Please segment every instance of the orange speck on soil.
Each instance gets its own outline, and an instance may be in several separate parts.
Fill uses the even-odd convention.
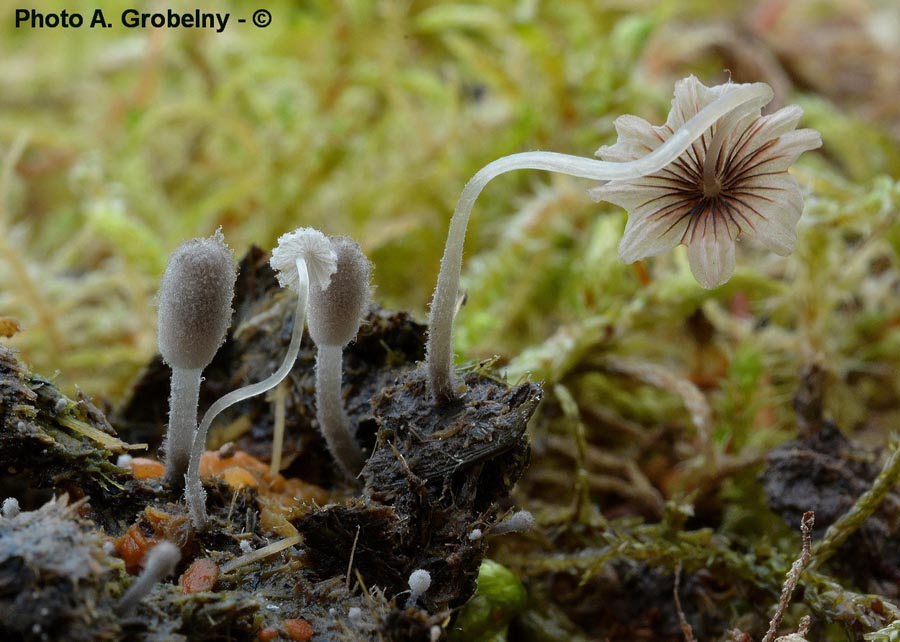
[[[269,465],[238,449],[231,456],[223,457],[219,451],[206,451],[201,458],[200,467],[201,476],[214,476],[220,478],[236,490],[250,487],[257,489],[257,499],[260,506],[263,528],[280,534],[286,537],[296,534],[296,529],[288,522],[296,510],[301,510],[304,502],[315,502],[322,505],[328,502],[329,497],[326,490],[298,479],[287,479],[280,474],[271,472]]]
[[[148,538],[144,535],[139,526],[136,524],[130,527],[123,535],[114,540],[114,546],[118,555],[125,563],[126,570],[129,574],[134,575],[140,571],[143,560],[148,550],[159,542],[154,538]]]
[[[133,472],[135,478],[139,479],[158,478],[162,477],[164,473],[164,465],[156,460],[141,457],[137,457],[132,459],[130,466]]]
[[[262,642],[269,642],[279,637],[279,632],[276,628],[272,627],[267,627],[259,631],[258,635],[258,639]]]
[[[291,639],[297,642],[308,642],[311,638],[314,632],[310,623],[303,619],[288,619],[283,622],[285,631]]]
[[[233,488],[238,490],[247,487],[258,487],[259,483],[255,476],[245,468],[234,466],[223,471],[220,476],[225,482]]]
[[[219,568],[217,564],[209,559],[202,558],[194,561],[180,578],[179,583],[184,593],[187,594],[212,590],[218,578],[219,572]]]

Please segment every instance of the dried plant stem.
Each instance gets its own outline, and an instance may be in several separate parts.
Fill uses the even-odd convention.
[[[773,642],[778,628],[780,625],[803,570],[809,565],[811,558],[811,534],[814,523],[814,512],[809,511],[803,514],[801,521],[802,549],[801,555],[792,565],[788,572],[782,589],[782,593],[776,610],[770,622],[768,631],[761,642]]]
[[[686,122],[657,148],[640,159],[626,162],[610,162],[550,152],[525,152],[504,157],[490,163],[476,173],[464,187],[451,220],[437,284],[431,306],[427,347],[427,363],[431,393],[437,401],[451,400],[457,397],[452,375],[452,336],[454,309],[458,292],[464,242],[468,221],[476,200],[486,185],[494,178],[508,172],[521,169],[545,170],[601,181],[634,179],[658,171],[673,161],[721,118],[736,109],[758,108],[772,99],[772,89],[762,83],[733,87]]]
[[[281,465],[286,418],[286,397],[287,387],[284,381],[275,387],[274,410],[273,443],[270,470],[273,475],[277,475],[280,471]]]
[[[303,536],[298,534],[278,541],[234,559],[220,567],[223,574],[231,572],[241,567],[255,562],[282,551],[303,541]]]
[[[685,642],[695,642],[692,628],[687,620],[682,607],[679,595],[682,571],[682,564],[680,560],[676,567],[675,571],[673,591],[673,595],[676,611]]]
[[[574,495],[572,519],[585,523],[590,523],[590,474],[586,465],[587,459],[588,447],[586,431],[577,403],[568,388],[562,384],[558,384],[553,387],[554,394],[559,401],[564,414],[572,427],[575,447],[572,455],[575,460]]]
[[[697,431],[706,460],[706,470],[714,470],[718,468],[716,451],[712,438],[712,427],[711,410],[705,396],[697,386],[686,378],[678,376],[658,364],[630,359],[612,357],[607,360],[605,365],[610,370],[631,376],[643,382],[667,391],[680,397]]]
[[[819,566],[829,559],[846,540],[860,527],[862,523],[876,511],[887,495],[900,481],[900,445],[895,445],[891,453],[871,487],[859,497],[853,506],[828,528],[824,536],[817,544],[814,550],[814,567]]]

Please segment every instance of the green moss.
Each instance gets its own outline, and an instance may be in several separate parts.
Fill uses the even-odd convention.
[[[477,591],[458,616],[453,632],[449,638],[449,642],[462,642],[466,640],[473,640],[477,642],[504,642],[506,638],[506,630],[511,619],[524,610],[527,596],[525,589],[516,575],[500,564],[487,558],[479,567]]]

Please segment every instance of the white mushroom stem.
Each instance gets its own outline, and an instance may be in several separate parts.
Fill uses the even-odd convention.
[[[342,367],[343,347],[339,345],[323,345],[318,346],[316,370],[316,392],[317,418],[329,449],[341,469],[348,478],[355,478],[364,465],[362,454],[353,437],[353,428],[345,410],[342,394]]]
[[[188,467],[191,447],[197,426],[197,412],[200,386],[202,378],[202,368],[186,368],[172,367],[171,377],[169,422],[165,440],[166,463],[165,468],[165,480],[168,485],[177,485],[183,473]]]
[[[281,467],[282,456],[286,418],[286,403],[287,387],[283,380],[275,389],[273,404],[274,404],[273,440],[272,449],[272,455],[270,463],[270,471],[273,476],[279,474]]]
[[[128,615],[150,592],[155,585],[173,572],[181,557],[179,548],[169,541],[162,541],[147,553],[144,569],[115,606],[115,611],[121,616]]]
[[[205,449],[207,435],[212,422],[219,414],[234,404],[267,391],[276,386],[284,380],[291,370],[298,357],[306,319],[306,314],[309,298],[309,279],[306,262],[303,258],[298,258],[295,263],[298,275],[297,296],[291,340],[285,357],[279,368],[270,376],[263,381],[240,388],[225,395],[212,404],[205,414],[194,437],[193,446],[185,484],[185,498],[189,507],[193,524],[198,529],[205,527],[208,518],[205,503],[206,494],[203,489],[199,474],[200,460]]]
[[[428,367],[431,393],[437,402],[457,398],[452,373],[453,358],[452,339],[454,311],[459,285],[465,236],[471,212],[477,198],[486,185],[495,177],[514,170],[525,169],[546,170],[599,181],[628,180],[656,172],[672,162],[721,118],[736,109],[760,108],[774,97],[771,88],[762,82],[744,85],[735,85],[685,123],[665,142],[642,158],[626,162],[612,162],[542,151],[520,153],[504,157],[492,162],[477,172],[464,187],[451,220],[437,284],[431,306],[426,360]]]

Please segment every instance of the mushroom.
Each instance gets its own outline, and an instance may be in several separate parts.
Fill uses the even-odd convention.
[[[188,467],[192,443],[197,429],[197,414],[202,371],[211,361],[225,337],[232,315],[231,305],[236,277],[236,265],[219,229],[212,237],[195,239],[185,242],[174,251],[169,258],[159,291],[158,344],[161,355],[172,370],[170,393],[170,411],[165,443],[165,481],[170,485],[179,485]]]
[[[292,368],[298,356],[305,324],[311,286],[314,291],[327,286],[335,269],[336,256],[329,240],[323,233],[311,228],[300,228],[279,237],[278,245],[272,252],[270,263],[275,270],[280,285],[294,290],[297,295],[291,340],[284,359],[278,369],[263,381],[240,388],[225,395],[212,404],[205,414],[194,437],[186,479],[185,496],[194,526],[199,529],[205,526],[208,518],[205,505],[206,495],[200,479],[199,469],[209,427],[218,414],[234,404],[275,387],[285,378]]]
[[[733,112],[742,116],[756,112],[773,98],[773,92],[766,83],[729,84],[720,87],[716,98],[678,128],[667,140],[637,159],[621,162],[604,161],[550,152],[538,151],[515,154],[495,160],[477,172],[464,187],[452,217],[430,313],[426,360],[430,392],[437,403],[458,398],[452,372],[453,359],[452,342],[454,311],[459,285],[463,248],[468,221],[475,201],[488,182],[500,175],[517,169],[539,169],[602,181],[621,181],[634,179],[659,171],[677,159],[721,118]]]
[[[333,237],[331,241],[337,260],[337,268],[328,287],[315,289],[310,295],[308,327],[310,335],[317,346],[316,375],[316,399],[318,423],[329,449],[341,469],[348,478],[354,478],[362,468],[364,461],[359,447],[354,440],[354,430],[345,410],[341,392],[343,348],[355,338],[370,298],[370,263],[357,243],[348,237]]]

